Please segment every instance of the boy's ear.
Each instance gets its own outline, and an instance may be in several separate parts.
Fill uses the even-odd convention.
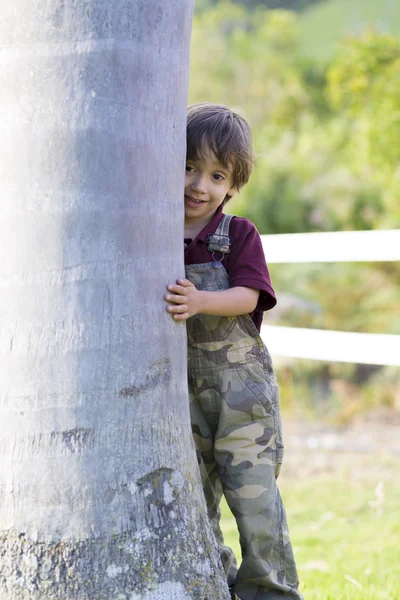
[[[238,193],[238,190],[236,186],[232,186],[228,191],[227,194],[230,198],[234,196],[234,195]]]

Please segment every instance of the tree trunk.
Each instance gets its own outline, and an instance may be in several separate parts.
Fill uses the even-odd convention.
[[[3,3],[0,27],[0,202],[1,369],[0,378],[0,599],[149,600],[228,599],[228,592],[206,515],[189,422],[186,376],[186,326],[174,323],[166,312],[163,297],[167,284],[183,274],[183,184],[188,61],[192,0],[15,0]]]

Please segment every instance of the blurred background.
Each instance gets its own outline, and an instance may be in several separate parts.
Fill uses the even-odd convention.
[[[400,229],[400,6],[398,0],[196,0],[191,52],[190,102],[212,101],[236,108],[252,125],[257,163],[250,182],[225,210],[251,219],[262,234]],[[280,387],[287,452],[280,483],[287,508],[304,594],[310,600],[400,600],[400,507],[399,461],[400,457],[400,367],[287,358],[275,360]],[[266,315],[267,324],[368,333],[400,334],[400,262],[270,264],[271,277],[278,296],[278,307]],[[234,523],[225,511],[225,532],[240,557]]]

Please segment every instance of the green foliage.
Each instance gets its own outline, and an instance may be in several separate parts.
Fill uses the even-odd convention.
[[[343,161],[340,151],[346,131],[343,121],[333,118],[324,124],[311,113],[299,120],[296,130],[283,131],[278,140],[271,139],[271,143],[260,157],[252,179],[248,185],[233,203],[234,208],[256,222],[262,233],[294,233],[298,232],[349,229],[372,229],[383,212],[381,190],[373,180],[371,173],[366,168],[362,178],[353,171],[349,163]]]
[[[400,205],[398,201],[400,184],[400,39],[367,31],[358,38],[350,39],[343,43],[334,62],[328,72],[328,95],[334,109],[341,112],[342,117],[348,122],[346,148],[349,159],[353,157],[355,170],[360,171],[366,164],[375,168],[375,180],[381,183],[383,188],[382,199],[386,214],[390,214],[390,224],[386,216],[383,225],[395,227],[400,227]]]
[[[360,38],[354,38],[343,43],[335,60],[328,72],[328,93],[333,107],[352,118],[354,125],[352,133],[361,138],[357,144],[365,149],[364,159],[377,163],[380,168],[385,165],[392,167],[398,165],[400,153],[400,39],[367,31]]]
[[[299,23],[300,33],[300,47],[302,55],[318,63],[327,64],[333,57],[336,47],[344,38],[357,36],[367,28],[396,36],[400,36],[400,12],[397,0],[326,0],[311,6],[300,15]]]
[[[283,291],[291,290],[295,281],[295,290],[299,297],[309,302],[314,302],[317,309],[312,311],[291,305],[280,313],[280,321],[282,325],[322,329],[339,329],[344,331],[400,334],[400,268],[399,263],[334,263],[330,264],[315,263],[311,264],[283,265],[270,265],[270,272],[276,288]]]
[[[214,101],[240,107],[251,119],[253,127],[263,129],[273,123],[274,127],[284,125],[293,126],[298,115],[308,101],[296,63],[297,41],[297,30],[295,17],[292,13],[281,11],[269,12],[261,9],[250,14],[240,7],[226,2],[201,14],[194,20],[192,39],[190,100],[198,102],[208,100],[212,97]]]

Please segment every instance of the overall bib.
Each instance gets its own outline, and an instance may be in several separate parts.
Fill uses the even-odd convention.
[[[242,600],[272,600],[284,598],[303,599],[297,590],[298,580],[284,509],[276,483],[283,455],[278,388],[270,357],[250,316],[224,317],[198,314],[187,320],[189,393],[192,428],[209,516],[220,550],[221,558],[229,586],[235,584],[235,591]],[[232,215],[224,215],[215,233],[208,238],[208,249],[212,255],[213,262],[186,266],[186,276],[199,290],[216,291],[229,289],[229,277],[222,263],[224,253],[229,252],[229,226]],[[239,570],[232,550],[224,545],[220,524],[220,501],[223,493],[237,522],[242,552],[242,562]]]

